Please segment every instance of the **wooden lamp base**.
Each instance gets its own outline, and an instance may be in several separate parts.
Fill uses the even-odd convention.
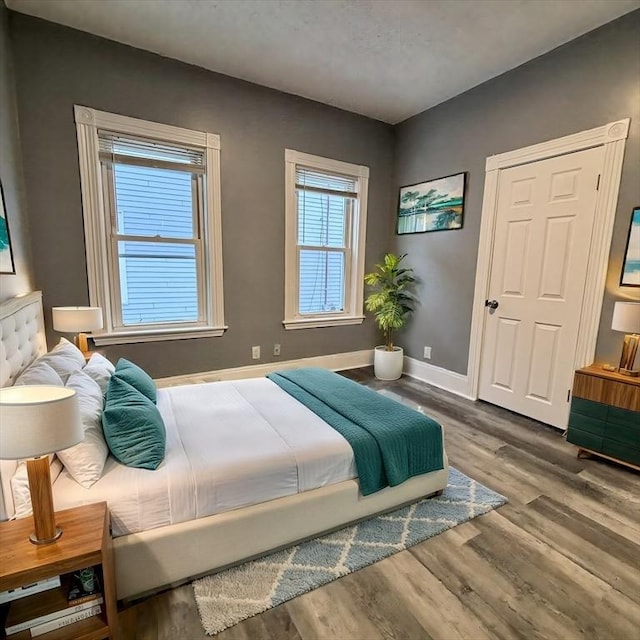
[[[62,535],[62,530],[56,526],[53,503],[48,454],[40,457],[27,460],[27,470],[33,513],[35,531],[30,536],[31,543],[42,545],[54,542]]]
[[[77,334],[75,341],[77,348],[82,352],[85,357],[89,356],[90,354],[88,346],[87,334],[82,332]]]
[[[637,377],[640,372],[633,369],[633,365],[640,342],[640,335],[636,334],[627,334],[624,339],[623,348],[619,368],[619,372],[620,374],[632,377]]]

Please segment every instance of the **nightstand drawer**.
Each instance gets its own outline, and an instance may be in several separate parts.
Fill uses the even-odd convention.
[[[600,435],[596,435],[592,433],[573,428],[570,428],[567,434],[567,441],[580,447],[583,447],[598,452],[602,452],[603,442],[603,437]]]

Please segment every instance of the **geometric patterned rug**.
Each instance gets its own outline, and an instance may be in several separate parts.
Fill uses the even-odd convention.
[[[506,503],[506,498],[470,478],[451,466],[448,485],[441,496],[423,500],[389,513],[366,520],[360,523],[201,579],[194,581],[193,586],[196,600],[205,632],[214,635],[243,620],[258,614],[445,531]]]

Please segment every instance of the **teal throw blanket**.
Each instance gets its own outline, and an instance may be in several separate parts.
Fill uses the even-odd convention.
[[[444,468],[441,426],[431,418],[359,384],[327,370],[315,368],[299,369],[275,372],[266,376],[329,424],[348,441],[353,450],[362,495],[368,495],[388,486],[395,486],[413,476]]]

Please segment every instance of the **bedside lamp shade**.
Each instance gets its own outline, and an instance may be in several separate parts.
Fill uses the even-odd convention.
[[[623,332],[628,335],[625,335],[619,369],[619,372],[624,375],[634,376],[638,376],[638,371],[632,369],[640,341],[640,307],[640,302],[635,302],[615,301],[612,325],[612,330]]]
[[[88,349],[86,333],[103,328],[102,308],[98,307],[52,307],[53,325],[54,330],[63,333],[77,333],[76,343],[79,348],[86,356]]]
[[[21,386],[0,389],[0,459],[16,459],[27,458],[27,468],[35,528],[35,533],[31,537],[32,543],[43,544],[55,541],[63,533],[55,526],[48,454],[75,445],[85,437],[75,391],[64,387],[48,386]]]
[[[70,447],[83,439],[84,435],[75,393],[72,389],[53,386],[20,386],[0,389],[0,459],[19,459],[40,456]]]
[[[99,329],[103,327],[102,310],[100,307],[52,307],[53,319],[53,326],[56,331],[69,333],[86,332]]]
[[[612,323],[612,330],[633,334],[640,334],[640,302],[633,302],[615,301]]]

